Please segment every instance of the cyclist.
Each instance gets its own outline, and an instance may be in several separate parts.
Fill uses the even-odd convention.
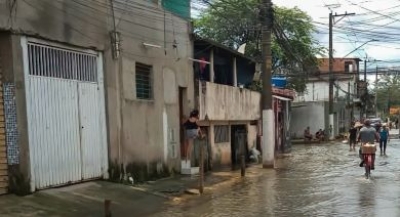
[[[364,128],[363,126],[359,132],[358,139],[358,141],[362,143],[361,144],[359,151],[359,156],[361,159],[360,167],[363,167],[364,165],[364,161],[362,153],[361,146],[367,143],[373,144],[380,141],[380,138],[378,133],[375,128],[371,126],[370,120],[366,119],[364,122]],[[375,154],[373,154],[372,157],[373,164],[371,169],[374,170],[375,156]]]

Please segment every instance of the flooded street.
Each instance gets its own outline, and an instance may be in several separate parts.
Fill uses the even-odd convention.
[[[163,213],[155,216],[232,216],[351,216],[400,216],[400,140],[393,140],[388,144],[387,157],[377,156],[376,161],[376,169],[372,173],[372,180],[366,180],[364,176],[364,170],[358,166],[360,161],[357,152],[349,152],[348,144],[298,145],[294,146],[290,157],[278,160],[276,170],[266,170],[262,176],[257,178],[248,178],[232,188],[226,193],[218,195],[212,193],[207,200],[201,198],[189,205],[177,205],[169,206]]]

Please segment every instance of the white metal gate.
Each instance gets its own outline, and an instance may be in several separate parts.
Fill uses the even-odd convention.
[[[62,47],[58,45],[53,46],[38,40],[24,38],[22,42],[24,54],[24,60],[28,123],[31,170],[31,184],[32,190],[67,184],[89,179],[103,177],[108,170],[105,116],[104,89],[103,84],[101,55],[92,51],[84,51]]]

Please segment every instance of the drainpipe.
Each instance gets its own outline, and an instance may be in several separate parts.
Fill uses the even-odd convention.
[[[214,63],[214,49],[212,48],[210,52],[210,82],[213,83],[214,83],[215,79]]]

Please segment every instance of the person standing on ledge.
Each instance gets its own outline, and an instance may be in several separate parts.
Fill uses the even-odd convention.
[[[191,159],[192,150],[193,146],[194,140],[195,139],[199,137],[203,138],[200,128],[197,123],[197,122],[199,119],[199,111],[197,110],[193,110],[190,114],[190,116],[188,120],[184,123],[185,131],[185,135],[186,153],[186,161],[190,161]]]

